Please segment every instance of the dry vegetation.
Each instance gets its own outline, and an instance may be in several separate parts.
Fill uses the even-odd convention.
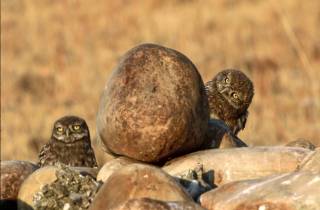
[[[197,66],[204,80],[208,80],[220,70],[226,68],[239,68],[246,72],[255,84],[255,96],[251,107],[247,128],[239,134],[249,145],[275,145],[282,144],[300,137],[308,139],[319,146],[320,140],[320,0],[305,1],[293,0],[231,0],[215,1],[179,0],[100,1],[56,0],[1,0],[1,159],[17,159],[36,160],[39,148],[50,136],[52,123],[62,115],[73,114],[85,117],[91,130],[91,136],[95,137],[95,117],[101,92],[108,76],[122,54],[139,43],[148,42],[158,43],[178,50],[187,55]],[[101,159],[102,154],[93,141]]]

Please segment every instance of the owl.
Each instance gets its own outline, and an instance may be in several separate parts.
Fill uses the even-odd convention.
[[[85,120],[75,116],[66,116],[57,120],[54,124],[50,141],[43,146],[39,154],[39,166],[55,165],[58,163],[62,163],[66,165],[77,167],[97,167],[97,164],[94,152],[91,146],[91,142],[90,137],[89,130]]]
[[[247,76],[242,72],[238,70],[228,69],[220,72],[210,81],[205,84],[205,87],[209,102],[210,116],[211,119],[216,119],[224,121],[229,127],[232,131],[234,135],[237,135],[239,131],[245,128],[246,121],[248,116],[248,108],[252,100],[254,93],[254,89],[253,84]]]

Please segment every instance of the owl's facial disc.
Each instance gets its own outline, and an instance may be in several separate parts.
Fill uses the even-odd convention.
[[[87,130],[85,126],[84,128],[81,123],[73,123],[75,124],[68,125],[56,124],[54,128],[53,135],[57,140],[67,144],[75,142],[83,139],[83,137],[89,136],[88,128]]]
[[[240,109],[241,108],[242,100],[241,101],[242,96],[241,93],[240,93],[233,89],[233,85],[232,76],[230,72],[228,73],[222,73],[217,75],[217,84],[216,82],[218,92],[227,100],[232,107],[236,109]]]
[[[225,89],[231,87],[231,79],[229,75],[227,74],[226,74],[221,73],[217,75],[217,80],[216,84],[217,86],[217,90],[221,93],[225,91],[227,90]]]
[[[231,87],[227,87],[223,89],[220,92],[220,93],[229,103],[233,108],[238,109],[241,107],[241,102],[242,104],[241,98],[241,94],[236,91],[234,91]]]
[[[66,130],[65,126],[59,123],[58,123],[54,125],[53,134],[56,138],[56,139],[61,140],[63,140],[64,136],[64,134],[66,131]]]

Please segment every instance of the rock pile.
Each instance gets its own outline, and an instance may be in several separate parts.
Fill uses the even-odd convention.
[[[214,210],[223,209],[227,210],[278,209],[292,210],[297,209],[320,209],[320,167],[320,150],[309,142],[297,141],[285,146],[249,147],[240,139],[221,121],[209,120],[208,102],[202,79],[196,68],[188,58],[177,51],[153,44],[144,44],[134,48],[125,54],[108,81],[102,95],[97,116],[97,130],[101,145],[107,152],[117,156],[98,168],[77,168],[65,166],[50,166],[37,169],[36,165],[24,162],[1,162],[1,200],[6,199],[18,200],[18,209],[41,209],[140,210],[158,209],[163,210],[199,210],[203,209]],[[1,202],[3,208],[6,204]]]

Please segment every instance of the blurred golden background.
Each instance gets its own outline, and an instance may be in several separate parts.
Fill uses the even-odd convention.
[[[295,0],[222,0],[218,1],[182,0],[139,0],[135,1],[123,0],[112,1],[48,0],[1,0],[1,159],[19,159],[36,161],[38,152],[43,144],[48,141],[54,121],[64,115],[72,114],[81,116],[86,119],[91,130],[92,139],[96,138],[95,121],[99,98],[107,78],[121,56],[129,49],[141,43],[149,42],[156,43],[178,50],[189,57],[197,67],[206,83],[219,71],[226,68],[240,68],[253,80],[255,87],[255,94],[251,107],[246,129],[239,134],[250,145],[278,145],[303,137],[320,147],[320,0],[303,1]],[[102,159],[102,153],[93,139],[97,155]]]

